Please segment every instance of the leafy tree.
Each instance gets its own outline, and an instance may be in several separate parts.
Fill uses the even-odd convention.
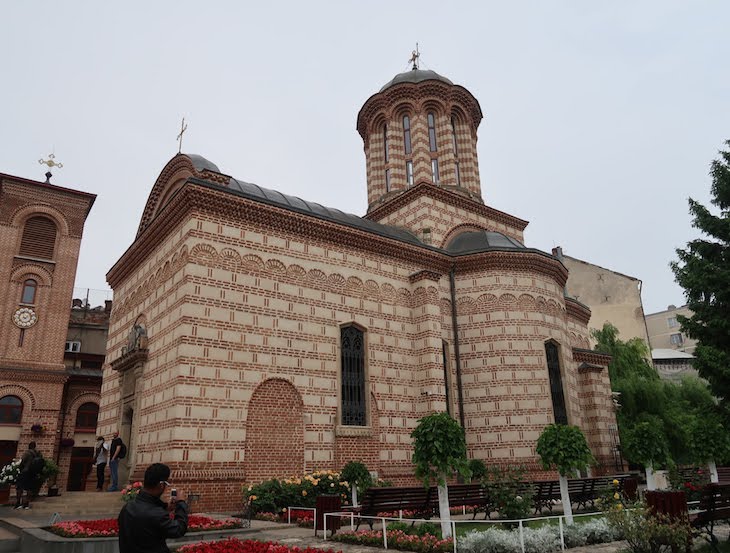
[[[664,464],[670,461],[669,449],[666,436],[664,432],[664,423],[659,417],[652,415],[644,415],[641,421],[631,427],[623,429],[621,436],[622,450],[624,455],[628,460],[645,466],[647,485],[647,489],[652,490],[656,489],[653,473],[654,465]]]
[[[712,482],[718,482],[716,462],[726,460],[730,455],[730,438],[720,416],[715,411],[702,418],[697,417],[691,430],[692,442],[692,455],[694,462],[699,464],[708,463]]]
[[[358,505],[357,500],[358,492],[358,488],[363,490],[371,486],[372,482],[372,478],[365,464],[358,461],[350,461],[345,465],[340,473],[340,479],[349,483],[351,489],[352,499],[352,505],[356,508]]]
[[[605,323],[601,329],[595,329],[591,330],[592,337],[596,340],[596,350],[611,355],[612,359],[609,365],[609,375],[612,383],[618,380],[632,376],[642,377],[648,380],[659,380],[658,374],[649,363],[650,351],[646,344],[640,338],[633,338],[625,342],[619,339],[619,330],[610,323]]]
[[[730,403],[730,177],[730,151],[719,151],[720,157],[712,162],[710,172],[712,179],[711,191],[712,195],[711,203],[719,209],[719,214],[714,214],[706,207],[690,198],[689,207],[693,220],[693,226],[701,231],[705,236],[688,242],[686,249],[677,249],[679,261],[670,263],[677,282],[684,288],[688,307],[693,313],[692,317],[677,316],[683,331],[699,342],[694,352],[695,358],[694,366],[702,377],[708,381],[714,394],[727,408]],[[726,146],[730,147],[730,141],[726,141]]]
[[[551,424],[546,427],[538,439],[536,450],[541,459],[544,469],[558,468],[561,494],[565,517],[568,524],[573,524],[572,508],[568,490],[567,476],[577,470],[583,469],[595,461],[582,432],[579,427],[559,424]]]
[[[469,478],[469,472],[466,452],[465,430],[446,412],[432,414],[422,418],[418,421],[418,425],[411,435],[414,440],[414,452],[412,460],[416,467],[415,474],[427,487],[434,481],[438,484],[439,507],[442,532],[442,536],[446,538],[451,536],[451,528],[446,478],[450,477],[457,472],[465,478]]]
[[[488,470],[486,465],[483,460],[479,459],[471,459],[468,464],[469,471],[471,474],[471,481],[481,482],[488,474]]]

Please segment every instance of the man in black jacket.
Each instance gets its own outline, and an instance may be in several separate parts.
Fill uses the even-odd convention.
[[[170,484],[168,481],[170,474],[169,466],[156,462],[146,469],[144,477],[143,488],[134,500],[127,503],[122,509],[118,517],[119,529],[119,553],[170,553],[165,539],[181,537],[187,532],[188,507],[185,501],[172,498],[169,503],[164,503],[160,498]],[[174,512],[174,518],[170,518],[170,512]]]

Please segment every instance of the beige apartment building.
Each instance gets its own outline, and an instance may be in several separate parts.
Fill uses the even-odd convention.
[[[608,321],[619,330],[619,338],[624,341],[637,337],[649,345],[649,337],[644,318],[643,306],[641,297],[642,281],[635,277],[630,276],[575,258],[563,254],[561,246],[553,249],[553,254],[561,260],[569,272],[565,293],[589,307],[592,314],[588,329],[599,329]],[[592,345],[596,342],[591,338]]]
[[[646,316],[646,323],[649,336],[650,345],[652,349],[668,349],[693,354],[697,341],[692,339],[681,331],[679,322],[676,316],[680,315],[690,317],[694,314],[690,311],[686,305],[678,307],[670,304],[666,310],[651,314]]]

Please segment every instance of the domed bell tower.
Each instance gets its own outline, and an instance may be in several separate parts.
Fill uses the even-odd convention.
[[[468,90],[433,71],[419,69],[415,60],[413,70],[397,75],[366,101],[358,114],[357,128],[363,140],[367,167],[368,211],[375,209],[421,182],[429,183],[482,202],[476,146],[477,130],[482,118],[482,112],[478,102]]]

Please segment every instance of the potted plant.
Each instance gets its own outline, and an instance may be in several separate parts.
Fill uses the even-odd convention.
[[[567,524],[573,525],[572,508],[568,490],[568,481],[567,476],[578,470],[583,469],[594,461],[593,457],[582,432],[579,427],[560,424],[551,424],[546,427],[538,439],[536,450],[541,459],[543,467],[547,469],[556,468],[558,471],[562,505]]]
[[[31,432],[34,434],[40,434],[44,431],[44,427],[43,425],[39,423],[34,423],[36,424],[31,425]]]
[[[642,421],[625,430],[621,438],[624,456],[631,462],[644,465],[646,474],[647,490],[653,491],[657,488],[654,476],[654,468],[659,465],[664,465],[671,461],[667,439],[664,430],[663,420],[653,415],[643,416]]]
[[[62,438],[60,441],[60,447],[68,448],[69,447],[73,447],[76,441],[72,438],[68,437],[66,438]]]

